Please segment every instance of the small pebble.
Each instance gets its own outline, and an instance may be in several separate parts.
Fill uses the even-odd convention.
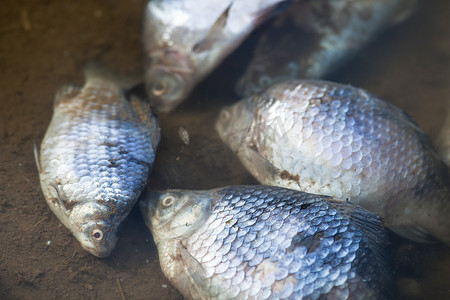
[[[189,141],[190,141],[188,130],[183,127],[179,127],[178,132],[178,134],[180,138],[184,144],[189,145]]]
[[[96,10],[94,13],[95,17],[101,17],[103,14],[104,13],[100,10]]]

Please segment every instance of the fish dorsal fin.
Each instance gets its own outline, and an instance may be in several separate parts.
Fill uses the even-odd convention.
[[[62,86],[57,92],[55,96],[54,103],[55,107],[62,102],[73,99],[74,98],[80,93],[81,89],[79,86],[72,84],[68,84],[63,86]]]
[[[217,42],[219,39],[223,37],[223,30],[226,25],[228,18],[230,9],[233,3],[232,1],[219,17],[208,32],[205,37],[194,45],[192,49],[193,52],[198,53],[211,49],[213,44]]]
[[[281,171],[277,168],[259,153],[257,151],[254,147],[246,147],[241,149],[237,151],[244,151],[243,157],[247,157],[248,163],[244,163],[251,173],[259,180],[262,178],[273,179],[277,176],[280,176]]]
[[[438,241],[426,230],[426,229],[419,225],[395,225],[386,227],[395,233],[405,238],[415,242],[422,243],[433,243]]]
[[[192,256],[184,246],[180,242],[177,245],[179,255],[186,269],[191,277],[195,283],[199,291],[205,290],[206,286],[206,281],[205,283],[206,276],[206,272],[197,259]]]
[[[151,108],[149,103],[142,100],[135,96],[131,95],[129,101],[132,107],[138,116],[140,121],[147,127],[151,135],[152,143],[154,150],[160,139],[160,129],[158,125],[158,120],[156,116],[153,112]]]

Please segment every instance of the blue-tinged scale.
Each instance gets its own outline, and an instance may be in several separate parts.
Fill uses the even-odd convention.
[[[428,241],[431,235],[450,246],[450,169],[439,157],[426,136],[412,119],[397,107],[361,89],[336,83],[317,80],[294,80],[275,84],[261,94],[247,98],[222,111],[216,127],[221,138],[239,157],[244,165],[261,184],[290,188],[311,193],[332,196],[343,201],[348,200],[365,208],[383,217],[387,226],[399,234],[417,241]]]
[[[84,249],[98,257],[107,257],[117,244],[117,228],[129,213],[145,186],[154,160],[156,148],[160,138],[160,132],[156,118],[147,104],[137,99],[126,100],[121,84],[103,71],[91,67],[86,69],[86,82],[83,88],[65,86],[56,95],[54,105],[54,113],[40,148],[40,158],[35,150],[42,189],[48,204],[54,213],[79,241]]]
[[[152,192],[146,200],[139,203],[146,222],[151,231],[157,246],[162,271],[187,299],[388,299],[393,296],[392,277],[393,271],[387,251],[388,240],[380,218],[358,206],[337,201],[330,197],[315,195],[283,188],[264,186],[232,186],[205,191],[171,190],[163,192]]]

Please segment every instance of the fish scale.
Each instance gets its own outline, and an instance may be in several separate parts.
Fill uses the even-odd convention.
[[[40,148],[40,156],[37,160],[40,171],[41,186],[49,206],[65,226],[69,228],[84,248],[96,256],[103,257],[108,256],[117,242],[116,232],[119,225],[128,214],[144,188],[155,156],[156,147],[159,141],[159,130],[156,119],[148,106],[136,99],[129,102],[125,97],[119,84],[102,72],[87,71],[87,79],[84,88],[69,86],[60,89],[55,98],[54,113]]]
[[[409,238],[421,241],[429,239],[429,234],[450,245],[450,182],[449,169],[438,156],[426,136],[412,119],[398,108],[361,89],[336,83],[318,80],[295,80],[276,84],[263,93],[243,100],[230,107],[223,109],[216,125],[218,132],[222,139],[237,155],[248,170],[262,184],[285,187],[316,194],[328,195],[360,205],[384,218],[387,225],[397,232]]]
[[[352,204],[339,202],[329,197],[310,194],[282,188],[263,186],[232,186],[206,191],[170,190],[163,192],[151,192],[146,201],[139,203],[146,222],[152,232],[158,251],[163,272],[185,297],[195,299],[300,299],[316,299],[335,296],[341,299],[388,299],[390,295],[393,271],[386,248],[387,238],[379,217]],[[174,199],[170,205],[163,204],[167,198]],[[175,224],[184,224],[181,229]]]

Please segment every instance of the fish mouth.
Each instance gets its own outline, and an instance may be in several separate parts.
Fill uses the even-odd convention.
[[[188,97],[195,83],[194,75],[195,69],[188,55],[183,55],[180,51],[170,50],[162,50],[151,53],[148,64],[147,71],[145,73],[145,87],[151,103],[155,106],[156,111],[166,113],[172,110]]]
[[[248,98],[242,100],[234,105],[222,108],[216,121],[215,126],[216,131],[221,139],[233,152],[237,152],[243,145],[247,136],[249,136],[249,132],[252,127],[252,123],[255,118],[254,114],[255,108],[252,98]]]
[[[152,235],[155,244],[158,244],[162,240],[165,238],[158,236],[158,231],[165,226],[167,222],[160,224],[159,220],[155,221],[156,210],[158,206],[159,200],[163,193],[157,191],[153,191],[146,194],[144,198],[138,202],[138,206],[145,223],[149,230]]]
[[[154,240],[156,244],[166,240],[182,238],[188,235],[206,222],[207,216],[211,206],[211,201],[209,191],[168,190],[162,192],[154,191],[150,192],[144,200],[144,202],[140,202],[139,206],[144,217],[146,223],[152,234]],[[164,203],[168,200],[171,204]]]
[[[109,256],[114,248],[114,247],[103,248],[99,249],[97,248],[84,245],[82,245],[83,249],[84,249],[93,255],[99,258],[105,258]]]
[[[81,234],[74,234],[76,238],[80,243],[83,249],[87,251],[91,254],[99,258],[105,258],[109,256],[115,247],[116,244],[118,239],[117,238],[105,237],[106,239],[100,243],[98,244],[94,243],[91,241],[84,235],[80,233]]]
[[[151,192],[146,195],[143,199],[138,202],[138,206],[145,222],[148,228],[152,231],[153,226],[151,221],[156,209],[157,201],[159,199],[160,193],[156,192]],[[155,196],[154,193],[158,193]]]

